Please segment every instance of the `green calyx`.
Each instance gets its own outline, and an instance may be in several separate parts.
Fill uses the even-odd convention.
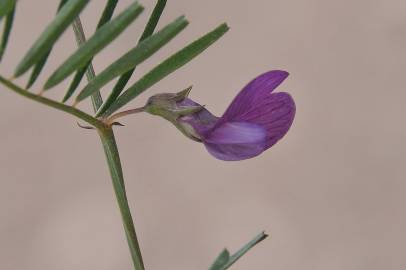
[[[146,112],[155,115],[160,116],[171,122],[175,124],[179,117],[190,115],[198,112],[203,109],[203,106],[197,105],[181,105],[180,102],[187,98],[190,92],[192,87],[191,86],[177,93],[165,93],[159,94],[152,96],[148,99],[147,103],[144,108]]]
[[[188,87],[188,88],[177,93],[168,93],[158,94],[150,97],[147,103],[144,107],[144,111],[145,111],[153,115],[159,116],[169,121],[179,129],[184,135],[193,140],[200,142],[201,138],[191,125],[183,121],[179,121],[179,118],[192,115],[201,111],[204,107],[193,102],[183,102],[188,96],[190,92],[192,87]]]

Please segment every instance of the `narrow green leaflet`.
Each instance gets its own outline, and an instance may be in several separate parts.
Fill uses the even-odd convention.
[[[3,17],[9,13],[14,7],[16,1],[14,0],[0,0],[0,21],[1,21]]]
[[[79,85],[88,67],[91,62],[91,59],[86,65],[77,71],[71,83],[62,100],[63,103],[65,103],[73,94]]]
[[[99,20],[97,25],[96,29],[98,29],[105,24],[110,21],[112,17],[118,2],[118,0],[108,0],[104,9],[102,15]]]
[[[228,250],[226,249],[224,249],[218,256],[212,265],[209,269],[210,270],[217,270],[224,269],[224,266],[229,262],[230,258],[230,254]]]
[[[158,32],[140,43],[134,48],[129,51],[105,69],[83,89],[76,99],[77,103],[78,102],[86,98],[112,80],[118,76],[133,68],[148,58],[166,44],[188,25],[188,21],[182,16],[181,16]]]
[[[33,85],[40,74],[51,52],[53,45],[38,61],[35,65],[32,71],[26,87],[26,89],[28,89]],[[61,0],[58,6],[57,13],[58,13],[63,6],[64,6],[67,1],[68,0]]]
[[[151,15],[145,28],[140,38],[140,42],[141,41],[152,35],[156,27],[161,16],[166,5],[167,0],[158,0]]]
[[[108,116],[125,105],[144,91],[168,75],[181,67],[190,61],[195,57],[201,53],[221,37],[228,31],[229,27],[224,23],[217,27],[217,28],[198,39],[168,58],[150,71],[134,84],[125,91],[110,107],[102,116]]]
[[[246,253],[257,244],[262,241],[269,236],[263,232],[262,232],[244,246],[234,254],[231,257],[227,249],[223,250],[209,269],[210,270],[223,270],[227,269],[231,266]]]
[[[14,19],[15,13],[15,7],[7,14],[5,22],[3,34],[1,39],[0,48],[0,60],[1,62],[4,53],[7,46],[10,34]]]
[[[124,31],[127,26],[137,18],[139,14],[143,11],[143,7],[136,2],[135,2],[116,17],[96,31],[94,35],[85,43],[60,66],[50,77],[44,85],[45,90],[54,86],[63,80],[76,70],[82,67],[95,55],[99,52]]]
[[[102,106],[100,108],[96,114],[96,116],[99,116],[105,112],[110,106],[119,96],[131,77],[135,69],[135,67],[120,76],[113,89]],[[156,4],[152,13],[151,14],[147,24],[144,29],[143,33],[140,38],[138,42],[142,41],[153,34],[166,5],[167,0],[158,0]]]
[[[86,65],[79,69],[76,73],[68,89],[63,98],[62,102],[66,102],[73,94],[79,85],[82,79],[93,59],[92,57],[86,64]],[[110,20],[113,14],[115,9],[118,2],[118,0],[108,0],[104,9],[101,17],[97,25],[96,30],[98,29]]]
[[[47,27],[42,33],[26,54],[18,65],[13,76],[17,77],[23,74],[49,51],[53,45],[65,30],[75,18],[83,9],[87,4],[90,0],[69,0],[63,7],[51,23]]]
[[[39,76],[51,52],[51,50],[48,50],[45,55],[42,56],[34,66],[34,68],[33,68],[29,79],[26,86],[26,89],[29,89],[34,84],[36,80]]]

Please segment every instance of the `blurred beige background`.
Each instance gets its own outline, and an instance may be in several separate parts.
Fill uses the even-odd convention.
[[[201,145],[188,140],[168,123],[148,115],[138,115],[124,120],[126,127],[116,129],[131,204],[147,269],[206,269],[225,245],[233,251],[264,229],[272,236],[239,261],[233,269],[277,270],[406,269],[405,163],[404,165],[406,128],[404,124],[406,53],[406,2],[398,0],[333,1],[317,0],[192,1],[169,1],[159,27],[184,13],[191,21],[190,26],[166,47],[137,69],[135,79],[183,45],[227,20],[232,30],[220,41],[188,65],[154,86],[130,106],[139,106],[153,93],[179,90],[193,83],[192,97],[220,116],[239,90],[256,75],[271,69],[286,69],[292,74],[278,89],[292,93],[297,105],[297,116],[289,133],[281,142],[257,158],[242,162],[227,163],[213,159]],[[98,270],[131,269],[131,263],[101,146],[95,132],[78,128],[73,118],[27,100],[1,88],[0,114],[2,119],[0,138],[0,269]],[[20,0],[9,48],[0,68],[1,74],[9,76],[20,58],[53,15],[58,1],[38,1]],[[125,33],[95,60],[95,70],[99,71],[135,44],[154,4],[153,0],[144,0],[145,12]],[[76,47],[70,28],[56,46],[45,72],[52,72]],[[92,1],[82,16],[88,36],[93,30],[104,1]],[[50,97],[60,99],[64,91],[63,85],[49,93]],[[131,1],[120,1],[120,11]],[[19,83],[26,84],[25,76]]]

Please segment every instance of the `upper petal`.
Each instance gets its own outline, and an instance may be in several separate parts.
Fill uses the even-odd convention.
[[[220,126],[229,121],[247,122],[257,124],[265,128],[267,135],[266,147],[269,148],[285,135],[292,124],[295,114],[295,104],[291,96],[287,93],[282,92],[276,93],[271,93],[289,74],[283,71],[271,71],[261,75],[249,83],[237,96],[223,115],[216,124],[214,128]]]
[[[267,140],[266,147],[268,148],[275,144],[279,140],[287,133],[291,126],[293,122],[296,110],[295,104],[292,98],[289,94],[284,92],[270,94],[270,97],[266,98],[263,103],[254,110],[250,111],[244,115],[240,116],[247,121],[258,124],[262,126],[266,129],[267,133]]]
[[[223,115],[222,117],[223,121],[231,121],[238,120],[240,115],[245,113],[246,111],[258,106],[263,100],[265,98],[271,94],[274,89],[278,86],[288,77],[289,73],[285,71],[277,70],[273,70],[260,75],[254,79],[243,88],[234,99]]]

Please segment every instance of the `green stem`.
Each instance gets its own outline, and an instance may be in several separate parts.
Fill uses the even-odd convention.
[[[111,116],[105,120],[106,125],[111,126],[114,122],[116,119],[129,115],[138,113],[143,112],[145,111],[145,107],[139,107],[141,108],[129,109],[131,110],[122,111]]]
[[[134,266],[136,270],[144,270],[143,262],[130,210],[127,199],[119,154],[112,128],[108,126],[103,122],[82,111],[75,108],[29,92],[27,90],[23,89],[0,75],[0,83],[4,85],[9,89],[23,96],[48,106],[73,115],[93,126],[98,130],[103,145],[112,179],[115,193],[122,218],[124,227]]]
[[[111,126],[104,124],[103,127],[98,129],[101,141],[102,142],[111,176],[114,190],[116,198],[120,211],[125,232],[131,255],[135,270],[144,270],[144,266],[140,249],[130,209],[128,204],[123,175],[119,153],[115,139],[114,133]],[[73,27],[76,39],[79,46],[84,43],[86,39],[81,22],[80,17],[77,17],[73,23]],[[95,113],[103,103],[99,90],[92,97],[93,108],[94,108]],[[90,82],[95,76],[95,75],[91,61],[87,70],[87,78]]]
[[[9,89],[25,97],[35,101],[65,112],[75,116],[88,123],[96,128],[101,129],[105,127],[105,124],[101,121],[86,113],[82,111],[71,106],[66,105],[39,95],[31,93],[24,89],[11,82],[0,75],[0,83],[4,85]]]
[[[135,270],[144,270],[143,262],[130,210],[127,199],[124,182],[122,169],[118,150],[114,135],[112,128],[103,122],[84,112],[75,108],[39,95],[33,94],[9,81],[0,75],[0,83],[4,85],[9,89],[25,97],[48,106],[75,116],[93,126],[98,130],[106,156],[111,176],[116,197],[122,218],[123,224],[127,239]]]
[[[98,130],[103,146],[106,155],[115,193],[123,222],[123,224],[131,254],[135,269],[138,270],[144,270],[144,266],[137,238],[135,229],[127,199],[125,189],[122,169],[118,150],[113,131],[110,126],[105,128]]]
[[[76,39],[78,46],[80,46],[84,43],[86,42],[86,38],[84,32],[80,18],[81,17],[77,17],[73,22],[72,24]],[[93,106],[94,111],[97,112],[97,111],[103,103],[103,101],[101,95],[99,91],[96,91],[92,96],[91,98]],[[88,81],[91,81],[95,76],[95,74],[93,66],[91,60],[86,70],[86,74]]]

